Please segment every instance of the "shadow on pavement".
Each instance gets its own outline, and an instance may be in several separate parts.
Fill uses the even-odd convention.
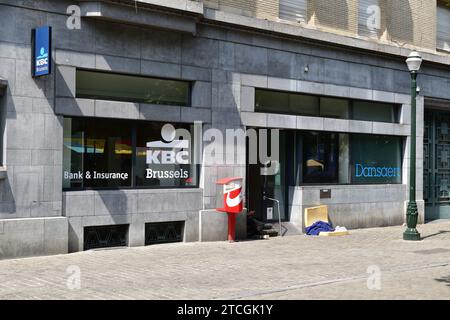
[[[434,279],[438,282],[441,282],[447,285],[448,286],[450,286],[450,276],[445,276],[437,279]]]
[[[450,231],[446,231],[442,230],[436,233],[425,236],[424,236],[421,238],[422,240],[428,238],[441,235],[443,234],[450,233]]]

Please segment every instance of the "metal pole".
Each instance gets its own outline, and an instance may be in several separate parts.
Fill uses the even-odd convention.
[[[277,203],[278,214],[279,218],[279,226],[280,234],[281,238],[283,236],[282,231],[281,215],[280,208],[279,200],[265,196],[263,196],[264,201],[265,200],[267,199],[273,201]]]
[[[417,83],[417,72],[413,71],[411,74],[411,125],[410,148],[410,169],[409,174],[410,180],[409,199],[406,216],[407,228],[402,235],[404,240],[416,241],[420,240],[420,235],[416,228],[417,224],[418,216],[418,212],[416,200],[416,105]]]
[[[280,236],[283,237],[282,230],[281,218],[280,205],[278,200],[276,200],[278,209],[279,222]]]

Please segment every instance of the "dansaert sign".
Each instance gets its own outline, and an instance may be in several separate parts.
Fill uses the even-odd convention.
[[[360,178],[396,178],[401,176],[400,171],[401,173],[401,168],[397,167],[381,166],[365,166],[367,165],[357,163],[355,166],[355,177]]]
[[[43,76],[51,74],[51,48],[52,28],[49,26],[44,26],[32,30],[32,77],[38,77]]]

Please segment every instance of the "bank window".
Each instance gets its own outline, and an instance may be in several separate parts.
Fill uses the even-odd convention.
[[[180,137],[174,136],[174,141],[163,141],[161,134],[164,123],[94,118],[64,118],[63,167],[63,189],[70,190],[143,187],[148,188],[173,188],[194,187],[198,186],[198,165],[193,160],[194,144],[190,136],[193,131],[192,125],[186,124],[180,124],[174,125],[175,131],[185,133]]]
[[[164,105],[185,106],[190,106],[190,83],[185,81],[172,80],[121,74],[84,70],[77,70],[76,75],[76,97],[79,98],[133,102]]]
[[[399,118],[398,116],[400,108],[397,104],[382,103],[371,101],[358,100],[329,97],[320,97],[320,96],[261,89],[255,89],[255,111],[258,112],[284,114],[307,116],[317,116],[330,118],[345,119],[394,123],[399,123]]]
[[[136,139],[135,184],[138,187],[155,187],[169,188],[174,186],[183,187],[196,186],[198,172],[194,156],[193,148],[194,140],[190,137],[193,132],[193,127],[190,125],[178,125],[177,130],[184,136],[174,137],[176,139],[168,143],[161,138],[162,123],[144,123],[136,127]],[[177,161],[178,156],[183,157],[182,161]],[[171,155],[176,156],[171,160]],[[159,154],[157,157],[155,153]]]

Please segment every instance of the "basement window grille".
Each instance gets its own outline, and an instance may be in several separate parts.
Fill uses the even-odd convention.
[[[111,225],[109,226],[100,226],[84,227],[84,250],[96,249],[103,248],[114,247],[127,246],[128,240],[127,242],[129,225]]]
[[[145,226],[145,245],[148,245],[166,243],[181,242],[183,241],[183,237],[184,221],[176,221],[174,222],[169,222],[147,223]]]

